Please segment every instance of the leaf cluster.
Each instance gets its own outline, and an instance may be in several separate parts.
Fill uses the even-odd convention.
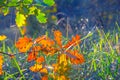
[[[26,20],[28,16],[32,15],[36,17],[37,20],[41,23],[45,23],[47,22],[47,18],[45,14],[42,10],[47,7],[53,6],[55,4],[54,0],[44,0],[40,1],[36,0],[0,0],[0,13],[1,13],[5,16],[9,14],[12,7],[15,11],[16,17],[16,19],[15,20],[18,27],[24,26],[26,24]]]

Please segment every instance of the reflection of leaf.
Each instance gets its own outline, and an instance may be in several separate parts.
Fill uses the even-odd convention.
[[[18,11],[16,14],[16,19],[15,20],[18,27],[21,27],[25,25],[26,24],[25,20],[26,22],[26,18],[22,13],[21,15]]]
[[[47,21],[47,17],[46,19],[45,14],[40,12],[36,17],[39,22],[42,23],[46,23]]]
[[[44,3],[50,6],[54,5],[55,1],[54,3],[54,0],[43,0]]]

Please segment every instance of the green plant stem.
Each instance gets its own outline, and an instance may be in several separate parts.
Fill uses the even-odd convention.
[[[92,31],[91,33],[90,31],[85,37],[81,38],[81,41],[93,35]]]
[[[5,41],[3,41],[2,44],[2,51],[5,52]]]
[[[26,80],[24,75],[21,69],[20,68],[20,67],[16,59],[14,57],[13,60],[15,64],[23,78],[23,80]]]

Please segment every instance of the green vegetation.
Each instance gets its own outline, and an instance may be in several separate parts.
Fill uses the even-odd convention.
[[[119,77],[120,61],[120,45],[119,41],[120,37],[120,28],[118,24],[116,22],[116,29],[113,30],[106,33],[104,31],[97,28],[95,32],[93,33],[89,33],[85,36],[80,39],[82,43],[81,46],[78,46],[78,45],[71,50],[77,50],[84,55],[85,59],[85,62],[79,65],[74,64],[72,65],[67,65],[66,68],[68,68],[68,73],[66,73],[67,77],[63,76],[59,77],[60,78],[54,76],[55,79],[63,79],[65,78],[67,80],[68,78],[71,79],[93,79],[116,79]],[[4,45],[0,47],[0,52],[4,57],[4,61],[3,68],[4,74],[1,75],[1,79],[18,79],[16,78],[23,79],[35,79],[35,75],[37,74],[31,72],[29,72],[29,68],[33,63],[26,62],[26,58],[30,55],[28,54],[24,54],[26,55],[21,54],[17,54],[19,53],[14,44],[13,45],[12,47],[6,45],[7,40],[2,40],[2,39],[3,38],[7,39],[3,36],[1,39],[2,44]],[[60,54],[59,53],[58,51],[56,55],[54,56],[49,56],[51,55],[44,57],[46,61],[46,63],[50,66],[46,66],[50,68],[50,72],[48,71],[49,76],[47,77],[50,78],[52,66],[52,63],[56,62],[56,57],[57,59],[58,54],[61,55],[63,57],[59,58],[66,61],[65,56],[66,55]],[[63,41],[66,46],[68,46],[65,52],[68,51],[69,48],[75,44],[72,42],[76,39],[77,41],[77,37],[75,38],[74,39],[73,37],[73,41],[67,43],[66,45],[66,41],[70,40],[69,39],[63,38]],[[59,51],[59,48],[57,48],[58,44],[60,47],[59,39],[57,40],[58,42],[53,46],[57,46],[53,49]],[[39,78],[40,74],[42,77],[42,73],[38,72],[37,73]],[[37,40],[42,40],[40,39],[45,37],[45,36],[37,38],[39,39]],[[33,72],[35,71],[34,70],[35,64],[30,70],[34,69],[33,70]],[[40,55],[44,56],[47,54],[42,54],[40,51]],[[24,40],[20,39],[21,42],[24,43]],[[64,65],[63,69],[65,69],[65,65],[66,64],[62,64],[63,65]],[[14,69],[16,71],[10,71]],[[21,50],[21,48],[17,48],[20,50]],[[60,73],[58,72],[60,75],[61,73],[60,71]],[[45,77],[47,76],[43,76],[43,78]],[[61,65],[61,64],[59,64],[60,67]],[[53,50],[52,48],[51,52]],[[46,34],[49,35],[51,34]],[[41,45],[43,44],[42,42]],[[33,58],[29,59],[30,60]],[[29,78],[27,77],[30,76]],[[43,51],[44,53],[44,50]],[[61,50],[60,51],[61,53]],[[53,77],[53,74],[52,75]]]
[[[97,80],[99,79],[108,80],[110,79],[115,80],[119,78],[120,70],[120,26],[119,26],[116,21],[116,25],[113,31],[110,31],[106,32],[101,29],[97,28],[92,32],[88,32],[88,34],[84,36],[78,36],[82,34],[77,35],[72,37],[70,40],[68,36],[67,37],[63,36],[60,30],[53,31],[54,36],[50,34],[46,30],[46,34],[42,35],[43,36],[36,35],[32,37],[25,35],[26,31],[24,26],[26,25],[26,20],[30,15],[35,16],[37,20],[41,23],[45,23],[47,22],[47,18],[45,12],[44,14],[44,10],[47,7],[53,6],[55,4],[54,0],[40,0],[42,1],[34,0],[36,1],[30,0],[10,0],[12,1],[4,0],[0,0],[0,12],[5,15],[4,16],[8,15],[12,7],[15,10],[16,18],[15,20],[18,27],[22,36],[16,41],[15,39],[12,43],[14,44],[8,43],[13,46],[9,46],[7,42],[11,42],[10,41],[5,35],[0,35],[0,79],[3,80],[13,79],[14,80],[20,79],[21,80],[32,80],[30,79],[39,80],[39,79],[46,80],[68,80],[93,79]],[[67,30],[67,35],[68,35],[68,31]]]
[[[47,18],[45,13],[42,11],[47,7],[53,6],[55,2],[53,1],[55,0],[45,0],[41,1],[37,0],[9,0],[11,1],[7,0],[1,0],[0,3],[0,13],[4,14],[5,17],[10,12],[11,8],[15,9],[16,18],[15,20],[18,27],[20,27],[25,26],[26,22],[26,18],[30,16],[31,15],[35,16],[37,20],[41,23],[45,23],[47,22]]]

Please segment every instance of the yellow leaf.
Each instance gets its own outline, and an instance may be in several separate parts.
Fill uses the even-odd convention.
[[[47,75],[48,71],[46,68],[43,68],[39,71],[42,73],[46,73]]]
[[[35,10],[38,9],[34,6],[33,6],[29,8],[29,13],[30,15],[34,15],[35,14]]]
[[[66,54],[60,54],[59,59],[59,64],[62,64],[62,62],[64,66],[67,65],[67,58]]]
[[[6,39],[7,37],[4,35],[0,35],[0,41],[2,41]]]
[[[16,14],[16,19],[15,20],[18,27],[21,27],[25,25],[26,23],[26,21],[25,23],[26,19],[25,15],[22,14],[18,12]]]
[[[42,67],[42,64],[35,64],[35,65],[30,67],[29,69],[33,72],[37,72],[41,70],[39,69],[42,69],[43,65]]]

